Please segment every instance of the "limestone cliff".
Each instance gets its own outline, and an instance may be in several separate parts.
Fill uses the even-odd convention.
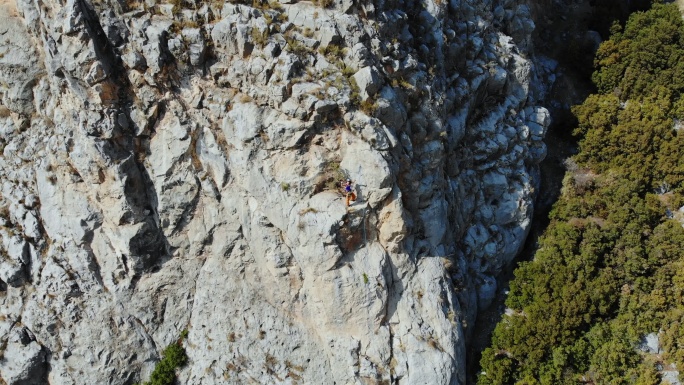
[[[545,92],[537,81],[551,69],[534,65],[529,38],[534,26],[524,0],[322,1],[236,3],[177,1],[169,4],[76,0],[0,0],[0,116],[2,195],[0,275],[0,377],[8,384],[128,384],[147,379],[162,349],[187,329],[188,364],[178,373],[182,384],[370,384],[464,384],[465,348],[479,309],[489,306],[496,289],[495,275],[521,250],[530,224],[537,168],[546,151],[542,139],[549,124],[549,113],[538,105]],[[346,176],[355,181],[359,199],[347,209],[337,187]]]

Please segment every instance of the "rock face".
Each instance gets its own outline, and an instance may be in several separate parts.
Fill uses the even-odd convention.
[[[543,138],[550,118],[538,99],[545,91],[539,86],[529,37],[534,25],[524,1],[335,1],[328,9],[306,2],[259,3],[185,2],[173,4],[77,0],[56,1],[0,0],[0,140],[2,147],[0,294],[0,377],[8,384],[129,384],[147,379],[163,349],[186,328],[189,363],[179,372],[180,384],[270,383],[307,384],[464,384],[465,351],[478,310],[489,305],[496,290],[495,275],[520,252],[529,228],[538,164],[546,154]],[[346,176],[355,181],[359,199],[347,209],[335,185]]]

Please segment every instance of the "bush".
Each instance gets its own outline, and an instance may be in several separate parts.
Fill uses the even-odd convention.
[[[340,168],[340,163],[337,161],[327,161],[324,169],[324,173],[325,185],[326,189],[336,191],[340,191],[341,185],[347,178],[343,171]]]
[[[162,353],[162,358],[155,367],[150,377],[150,380],[142,384],[144,385],[171,385],[175,383],[176,379],[176,369],[185,365],[187,361],[187,356],[185,350],[182,345],[182,341],[187,335],[187,331],[185,330],[181,333],[181,337],[177,342],[173,343],[166,347]]]

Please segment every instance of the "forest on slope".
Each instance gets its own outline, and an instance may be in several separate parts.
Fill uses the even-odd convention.
[[[555,384],[580,382],[602,384],[657,384],[662,380],[659,369],[674,363],[684,374],[684,230],[682,226],[684,197],[684,104],[684,24],[679,10],[672,4],[654,4],[650,10],[634,13],[624,25],[613,24],[610,38],[600,46],[595,59],[595,71],[592,77],[598,91],[572,110],[579,123],[574,132],[579,141],[580,152],[566,162],[567,170],[561,195],[550,214],[550,224],[539,242],[539,248],[533,260],[521,263],[515,274],[506,303],[508,310],[494,331],[491,346],[483,352],[478,384]],[[639,348],[648,334],[658,333],[662,354],[650,354]]]

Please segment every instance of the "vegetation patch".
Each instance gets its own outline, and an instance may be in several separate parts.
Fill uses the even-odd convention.
[[[187,356],[185,350],[182,345],[182,341],[189,335],[186,329],[181,334],[180,338],[175,342],[166,347],[162,353],[162,358],[156,365],[150,377],[149,381],[143,383],[142,385],[173,385],[176,381],[176,369],[180,368],[187,363]]]
[[[285,38],[288,50],[299,57],[303,57],[311,53],[311,49],[292,36],[285,35]]]
[[[593,76],[599,92],[572,110],[580,123],[574,133],[580,137],[580,152],[569,162],[561,197],[550,214],[551,223],[542,237],[533,261],[521,263],[511,283],[506,303],[510,310],[493,332],[492,346],[483,352],[478,384],[660,384],[659,368],[673,363],[684,369],[684,247],[684,228],[672,215],[684,204],[684,133],[675,129],[675,120],[684,117],[684,103],[681,98],[684,84],[684,22],[675,4],[654,4],[651,10],[633,14],[624,26],[613,25],[611,38],[602,44],[596,56],[597,69]],[[639,349],[644,337],[651,333],[658,333],[663,354],[651,355]]]
[[[360,109],[365,113],[370,116],[374,115],[378,108],[378,103],[370,97],[365,100],[363,100],[360,104]]]
[[[267,29],[262,32],[257,28],[252,28],[251,31],[251,38],[255,45],[262,47],[268,42],[268,31]]]
[[[333,0],[313,0],[314,5],[320,6],[320,7],[324,8],[328,8],[334,4]]]

